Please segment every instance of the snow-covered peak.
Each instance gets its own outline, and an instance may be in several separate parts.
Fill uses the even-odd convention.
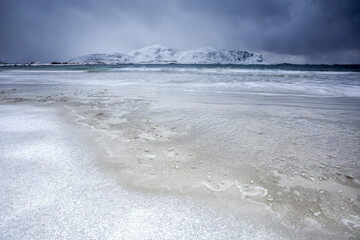
[[[69,60],[72,62],[87,64],[164,64],[173,63],[182,64],[265,64],[261,54],[256,54],[245,51],[225,50],[221,50],[211,47],[207,47],[185,51],[180,51],[157,44],[132,51],[127,54],[116,53],[114,54],[91,54]]]
[[[135,63],[169,63],[173,62],[174,57],[177,52],[176,50],[160,45],[153,45],[130,52],[128,54],[132,59],[134,64]]]

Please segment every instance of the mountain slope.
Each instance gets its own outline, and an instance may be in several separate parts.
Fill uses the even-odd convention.
[[[176,56],[178,52],[177,50],[169,48],[159,45],[153,45],[133,51],[128,53],[128,56],[132,59],[132,63],[167,63],[176,62]]]
[[[180,51],[159,45],[153,45],[133,51],[126,54],[117,53],[113,54],[91,54],[71,59],[68,61],[81,64],[166,64],[170,63],[185,64],[266,64],[261,54],[256,54],[245,51],[225,50],[219,50],[211,47],[207,47],[188,51]]]
[[[126,54],[116,53],[114,54],[91,54],[78,57],[69,60],[69,62],[71,62],[83,64],[127,64],[131,63],[131,59]]]

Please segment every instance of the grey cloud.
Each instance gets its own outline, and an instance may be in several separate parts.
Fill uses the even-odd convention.
[[[324,63],[360,63],[360,32],[360,2],[355,0],[276,0],[272,1],[260,0],[249,1],[241,0],[226,0],[220,1],[202,0],[192,1],[188,0],[178,1],[143,0],[127,1],[105,0],[101,1],[91,0],[68,0],[58,1],[36,0],[0,0],[0,60],[13,61],[27,61],[36,60],[40,61],[63,60],[79,55],[97,52],[125,52],[138,48],[157,43],[180,49],[188,49],[206,46],[229,49],[241,49],[258,52],[268,53],[270,60],[287,59],[302,59],[301,62]]]

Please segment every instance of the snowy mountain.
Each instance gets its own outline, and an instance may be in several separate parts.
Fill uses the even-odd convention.
[[[167,64],[171,63],[184,64],[266,64],[261,54],[256,54],[245,51],[225,50],[219,50],[211,47],[207,47],[188,51],[180,51],[159,45],[153,45],[148,47],[147,47],[124,54],[119,53],[111,54],[92,54],[70,59],[69,62],[84,64]]]

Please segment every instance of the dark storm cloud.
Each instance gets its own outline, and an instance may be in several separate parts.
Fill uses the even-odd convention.
[[[41,61],[64,60],[78,55],[96,52],[125,52],[145,46],[157,43],[180,49],[188,49],[207,46],[229,49],[241,49],[265,53],[265,58],[275,61],[341,63],[360,63],[360,0],[272,0],[255,0],[251,1],[239,0],[226,1],[194,0],[173,1],[147,0],[124,1],[108,0],[66,0],[60,1],[38,0],[0,0],[0,58],[9,61],[24,61],[37,60]]]

